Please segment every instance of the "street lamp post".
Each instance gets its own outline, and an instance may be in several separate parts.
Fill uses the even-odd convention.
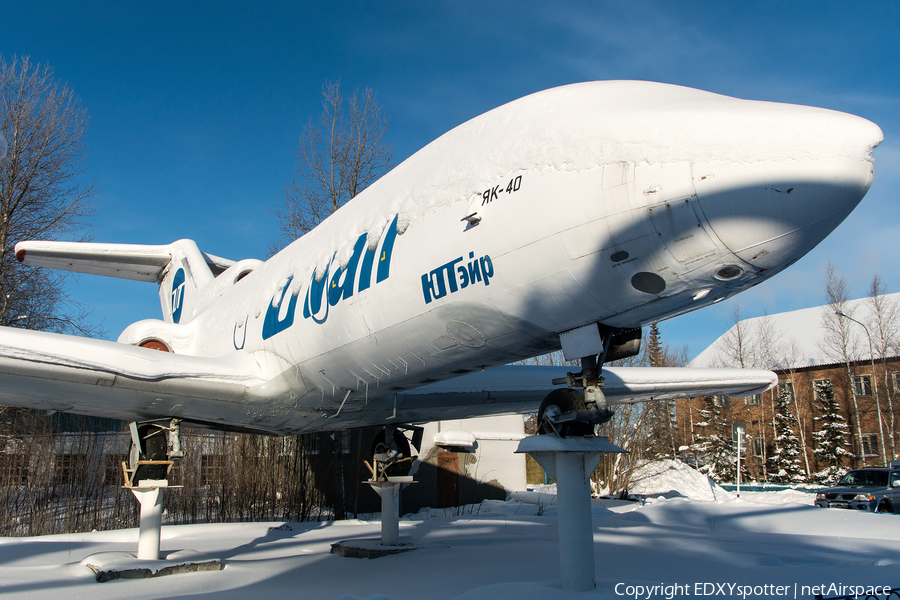
[[[875,371],[874,354],[871,336],[866,325],[837,309],[834,314],[854,322],[861,326],[864,330],[868,340],[870,351],[870,359],[872,371],[872,382],[873,388],[879,427],[879,435],[881,443],[883,464],[887,467],[886,454],[886,448],[884,442],[884,432],[882,424],[882,418],[877,388],[877,376]],[[859,444],[862,446],[862,439]]]

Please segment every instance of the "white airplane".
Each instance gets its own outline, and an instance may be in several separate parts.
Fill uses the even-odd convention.
[[[385,438],[403,446],[402,427],[427,421],[540,410],[542,429],[563,435],[589,433],[619,403],[710,394],[749,395],[771,388],[777,379],[769,370],[603,368],[604,363],[638,352],[641,327],[718,302],[767,279],[799,259],[831,232],[863,198],[873,179],[872,150],[883,140],[879,127],[862,118],[825,109],[737,99],[682,87],[646,82],[612,81],[567,85],[521,98],[460,125],[406,160],[314,229],[266,262],[250,259],[234,262],[206,254],[190,239],[162,246],[26,241],[16,245],[16,256],[23,264],[158,283],[163,319],[136,321],[113,342],[8,328],[0,334],[0,403],[142,422],[175,420],[191,425],[283,435],[387,424]],[[499,366],[561,348],[568,359],[581,359],[582,369]]]

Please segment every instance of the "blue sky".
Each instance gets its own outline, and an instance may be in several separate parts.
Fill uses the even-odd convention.
[[[0,53],[7,62],[15,55],[30,55],[33,62],[48,63],[75,92],[91,116],[87,175],[102,190],[94,234],[97,241],[156,244],[191,237],[207,252],[233,259],[261,257],[275,233],[275,219],[269,211],[290,179],[301,126],[320,113],[322,83],[339,79],[345,89],[372,87],[391,122],[388,137],[398,162],[449,129],[496,106],[535,91],[574,82],[601,79],[642,79],[685,85],[738,97],[816,105],[857,114],[878,123],[886,140],[876,152],[876,182],[857,210],[816,250],[781,275],[739,296],[746,317],[821,304],[824,264],[831,259],[859,297],[875,272],[895,291],[900,291],[900,274],[894,263],[900,223],[893,191],[900,182],[900,46],[896,38],[900,5],[893,2],[562,2],[322,2],[64,2],[5,0],[0,8]],[[72,295],[91,307],[113,340],[133,320],[160,317],[156,290],[152,285],[84,276],[71,284]],[[661,324],[665,340],[698,353],[725,330],[731,303],[724,303]]]

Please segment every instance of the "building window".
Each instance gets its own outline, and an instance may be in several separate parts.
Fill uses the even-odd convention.
[[[729,406],[728,405],[729,398],[724,395],[717,395],[713,397],[713,405],[720,408]]]
[[[87,454],[60,454],[55,457],[55,482],[62,485],[81,484],[85,483],[87,474],[86,470],[87,458]]]
[[[813,380],[813,391],[815,398],[815,400],[819,401],[818,388],[818,384],[825,384],[830,383],[830,379],[817,379]]]
[[[873,433],[871,434],[862,434],[862,443],[863,455],[867,457],[872,456],[876,456],[879,454],[878,449],[878,435]]]
[[[891,373],[892,388],[894,395],[900,394],[900,372],[896,371]]]
[[[755,437],[750,440],[749,448],[752,456],[758,458],[763,456],[763,448],[764,450],[763,438]]]
[[[0,485],[11,486],[27,485],[29,472],[28,473],[29,456],[25,454],[1,454],[0,460]]]
[[[852,379],[854,393],[858,397],[866,397],[872,395],[871,377],[868,375],[862,375],[860,376],[854,376]]]
[[[746,404],[748,405],[757,406],[761,404],[761,394],[755,394],[746,398]]]
[[[107,454],[105,457],[104,483],[110,485],[124,485],[124,476],[122,468],[122,462],[128,463],[129,459],[128,455],[122,454]]]
[[[224,483],[225,467],[225,456],[220,454],[212,454],[201,456],[201,486],[217,485]]]
[[[793,382],[788,381],[788,382],[779,383],[778,388],[778,392],[779,396],[783,393],[787,393],[790,401],[794,401],[794,391]]]

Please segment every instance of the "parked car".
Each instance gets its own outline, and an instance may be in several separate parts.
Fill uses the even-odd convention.
[[[815,505],[826,508],[844,508],[862,510],[872,512],[900,512],[900,462],[892,461],[889,467],[873,467],[853,470],[844,475],[836,486],[818,491]]]

